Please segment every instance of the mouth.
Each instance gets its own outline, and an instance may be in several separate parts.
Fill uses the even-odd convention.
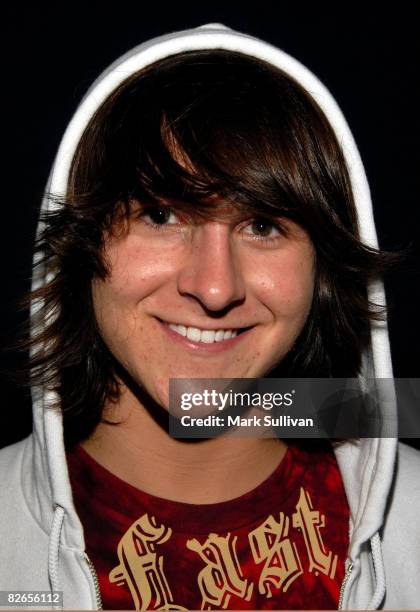
[[[219,348],[236,343],[237,339],[255,326],[236,328],[222,328],[212,329],[200,328],[166,321],[159,319],[160,323],[174,336],[181,340],[197,347],[209,348],[212,346]]]

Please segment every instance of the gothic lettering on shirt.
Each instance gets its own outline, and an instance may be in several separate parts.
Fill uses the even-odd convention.
[[[278,521],[271,514],[257,527],[248,534],[248,541],[255,565],[262,565],[258,582],[258,592],[268,599],[277,593],[286,592],[293,583],[306,571],[318,576],[320,572],[332,580],[336,572],[338,555],[327,549],[322,538],[321,529],[326,527],[325,515],[314,509],[308,492],[302,486],[296,508],[291,519],[280,511]],[[130,526],[119,542],[117,551],[119,563],[109,574],[109,581],[119,586],[128,585],[136,610],[187,610],[175,602],[164,571],[164,556],[157,552],[159,547],[171,538],[172,529],[156,521],[155,517],[144,514]],[[232,596],[249,602],[253,592],[254,583],[244,576],[236,551],[238,536],[210,533],[202,543],[196,538],[187,540],[185,546],[200,557],[204,565],[196,577],[201,599],[201,609],[227,609]],[[303,538],[307,554],[305,568],[296,545],[296,537]],[[290,533],[290,523],[296,532]]]
[[[326,551],[322,539],[319,529],[325,527],[325,515],[321,515],[319,511],[313,509],[310,497],[303,487],[301,487],[299,500],[296,506],[296,512],[292,515],[293,522],[293,526],[301,530],[304,538],[309,560],[309,572],[320,571],[334,579],[336,570],[338,555],[333,555],[332,551]]]
[[[206,565],[200,572],[198,576],[198,583],[202,598],[202,604],[201,609],[210,609],[217,608],[226,609],[233,594],[249,602],[254,585],[244,578],[236,554],[236,546],[237,536],[231,539],[231,534],[222,537],[212,533],[202,545],[196,538],[188,540],[186,544],[187,548],[199,554]]]
[[[163,556],[156,553],[156,546],[160,545],[167,541],[172,535],[172,530],[164,525],[158,525],[155,518],[145,514],[133,523],[120,540],[118,547],[118,556],[120,563],[110,572],[109,577],[110,582],[115,583],[119,586],[126,584],[130,590],[136,610],[162,609],[169,610],[186,610],[186,608],[174,605],[172,594],[163,570]]]
[[[270,598],[273,594],[272,588],[286,592],[292,582],[298,578],[303,572],[301,563],[295,543],[292,543],[288,537],[290,520],[284,513],[280,512],[278,521],[271,515],[258,527],[248,534],[249,542],[253,557],[257,564],[265,562],[259,578],[259,593]]]

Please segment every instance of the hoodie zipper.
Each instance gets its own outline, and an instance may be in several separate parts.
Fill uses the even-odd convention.
[[[340,590],[338,606],[338,610],[342,609],[343,602],[344,590],[351,574],[353,568],[353,564],[351,561],[346,570]]]
[[[94,583],[96,600],[97,610],[103,610],[102,598],[100,593],[99,580],[95,568],[92,562],[86,553],[84,553],[84,557],[87,563]]]

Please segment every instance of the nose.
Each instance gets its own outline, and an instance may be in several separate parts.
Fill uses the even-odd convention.
[[[201,224],[195,228],[188,259],[178,275],[178,290],[182,295],[192,297],[199,301],[205,309],[214,312],[223,310],[244,300],[245,296],[245,286],[241,262],[232,242],[231,229],[227,223],[217,222],[212,221]]]

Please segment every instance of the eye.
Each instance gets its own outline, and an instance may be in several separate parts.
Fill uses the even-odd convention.
[[[275,238],[281,235],[281,232],[278,225],[274,222],[268,219],[262,218],[254,218],[244,229],[245,234],[250,234],[254,237],[259,238]]]
[[[167,206],[153,206],[149,207],[146,207],[142,212],[140,216],[146,223],[155,227],[157,226],[174,225],[180,223],[179,218],[171,208]]]

